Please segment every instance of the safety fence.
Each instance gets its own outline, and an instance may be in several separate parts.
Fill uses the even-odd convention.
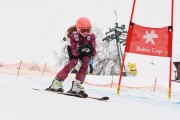
[[[55,76],[57,73],[59,69],[48,65],[49,64],[43,63],[45,64],[29,63],[25,62],[21,60],[19,63],[13,64],[8,64],[0,63],[0,73],[2,73],[14,75],[21,75],[38,76]],[[102,76],[98,78],[94,76],[97,76],[93,74],[93,79],[95,79],[95,80],[94,84],[90,79],[92,79],[92,78],[86,77],[86,79],[84,83],[85,84],[92,86],[100,87],[113,88],[117,88],[118,84],[118,82],[117,82],[119,77],[117,76],[113,77],[109,76],[108,80],[107,78],[107,76]],[[154,83],[152,83],[149,85],[128,85],[128,83],[125,83],[121,85],[121,88],[134,89],[147,89],[153,92],[160,91],[167,93],[168,89],[169,88],[165,87],[164,86],[157,83],[155,79]],[[75,74],[70,74],[67,78],[72,80],[75,78]],[[101,80],[99,79],[104,79],[105,77],[107,80],[104,82],[97,83],[99,82],[96,82]],[[131,78],[132,80],[132,77],[124,77],[125,81],[126,81]],[[88,76],[92,76],[92,75],[88,75]]]
[[[166,87],[159,82],[158,84],[157,80],[158,82],[157,77],[154,81],[147,83],[141,84],[135,83],[137,82],[135,81],[140,82],[135,79],[137,78],[130,76],[132,77],[123,77],[123,81],[125,81],[121,84],[121,88],[134,90],[137,89],[135,90],[141,89],[148,90],[152,92],[164,92],[162,93],[167,94],[168,90],[168,89],[167,85]],[[119,76],[99,76],[99,77],[95,75],[92,76],[94,77],[89,77],[93,75],[87,75],[86,80],[85,79],[84,84],[97,87],[111,88],[115,88],[116,89],[118,85]],[[70,74],[68,77],[68,79],[72,80],[76,77],[75,76],[74,74]],[[128,84],[132,81],[133,78],[134,80],[132,84]],[[90,80],[93,78],[95,80]],[[128,81],[129,80],[131,81]]]
[[[121,88],[136,89],[147,89],[153,92],[160,91],[166,93],[167,93],[168,89],[168,88],[163,86],[159,84],[155,84],[157,85],[154,84],[153,85],[141,86],[135,86],[121,85]],[[88,85],[100,87],[116,88],[117,88],[118,84],[113,82],[108,84],[93,84],[86,81],[84,83]]]
[[[40,76],[38,75],[44,76],[51,75],[55,75],[58,70],[56,69],[58,68],[52,67],[50,66],[45,63],[45,64],[29,63],[25,62],[21,60],[19,63],[12,64],[8,64],[0,63],[0,72],[3,73],[15,75],[30,75],[34,76],[36,75]]]

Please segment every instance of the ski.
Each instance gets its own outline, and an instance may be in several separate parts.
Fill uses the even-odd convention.
[[[84,97],[87,98],[98,100],[103,101],[109,100],[109,97],[105,96],[101,97],[97,97],[87,96],[89,97]],[[64,93],[63,94],[63,95],[72,96],[81,98],[85,98],[83,97],[82,96],[78,94]]]
[[[60,92],[52,91],[47,89],[43,90],[42,89],[32,88],[33,90],[40,91],[47,91],[58,94],[69,96],[78,97],[78,98],[82,98],[87,99],[85,98],[93,99],[101,101],[105,101],[109,100],[109,97],[105,96],[101,97],[94,97],[92,96],[84,97],[79,94],[76,94],[64,92]]]

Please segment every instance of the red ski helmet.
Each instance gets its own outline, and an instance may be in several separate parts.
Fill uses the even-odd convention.
[[[91,23],[89,19],[85,17],[79,17],[81,18],[77,19],[76,23],[76,27],[78,34],[80,31],[80,29],[91,29],[92,28]]]

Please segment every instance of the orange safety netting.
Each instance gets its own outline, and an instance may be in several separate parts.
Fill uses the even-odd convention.
[[[18,74],[25,75],[52,75],[56,74],[57,70],[56,68],[50,66],[45,63],[46,64],[40,64],[32,63],[22,62],[21,60],[21,62],[14,64],[8,64],[0,63],[0,72],[3,73],[11,74],[16,75],[20,75]]]
[[[0,63],[0,73],[10,74],[15,75],[23,75],[40,76],[55,76],[58,71],[57,68],[49,66],[50,65],[44,64],[40,64],[32,63],[22,62],[21,60],[21,62],[14,64],[8,64]],[[153,85],[141,86],[135,86],[121,85],[121,88],[136,89],[147,89],[155,92],[157,90],[165,92],[169,91],[168,90],[168,88],[160,85],[158,84],[151,84]],[[115,88],[119,85],[118,84],[114,82],[112,81],[114,80],[108,80],[112,82],[104,84],[94,84],[87,81],[89,80],[85,80],[84,83],[85,84],[98,87]],[[70,79],[74,79],[75,77],[75,75],[73,74],[71,74],[67,77]]]

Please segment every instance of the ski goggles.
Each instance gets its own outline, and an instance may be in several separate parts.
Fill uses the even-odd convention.
[[[82,33],[86,33],[84,32],[88,33],[92,30],[90,29],[80,29],[81,34]]]

